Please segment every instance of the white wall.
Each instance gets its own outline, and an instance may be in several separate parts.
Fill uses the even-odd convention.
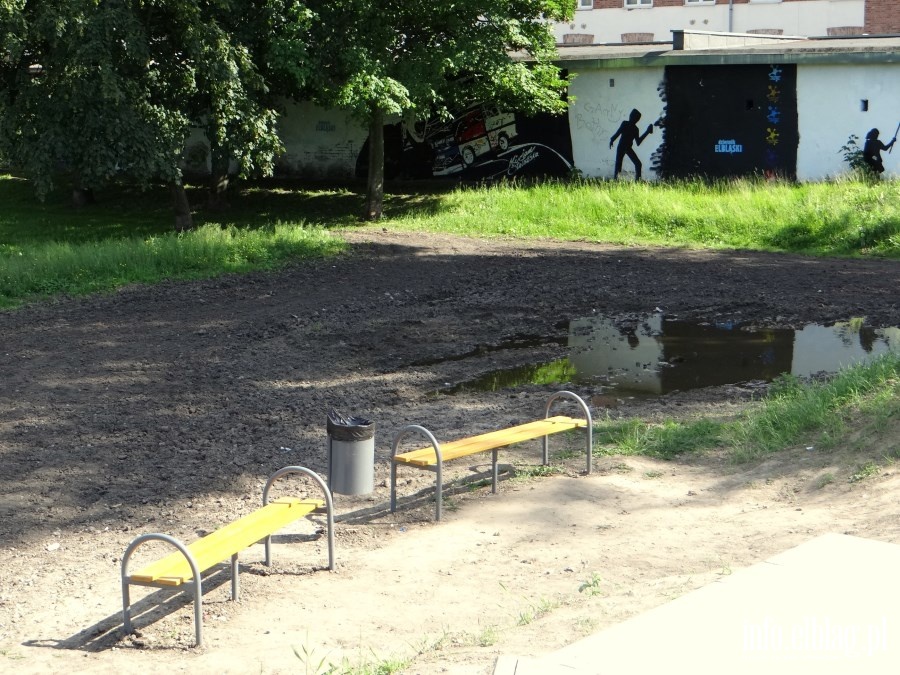
[[[623,9],[577,10],[571,23],[562,23],[555,26],[556,39],[561,43],[566,33],[594,34],[593,43],[620,43],[622,33],[653,33],[654,41],[670,41],[672,30],[690,30],[744,32],[760,29],[781,28],[785,35],[814,36],[827,35],[828,27],[864,26],[865,0],[804,0],[800,2],[762,2],[751,0],[750,4],[734,4],[730,18],[728,4]]]
[[[631,110],[636,107],[643,115],[638,125],[642,133],[648,124],[655,122],[663,113],[664,104],[660,97],[658,89],[663,79],[663,68],[615,69],[580,72],[571,84],[569,92],[576,99],[568,111],[574,164],[587,177],[612,177],[615,163],[615,147],[609,149],[609,141],[623,120],[627,119]],[[643,179],[653,180],[657,177],[651,166],[651,156],[664,139],[660,131],[654,131],[635,150],[643,165]],[[620,178],[632,177],[632,164],[626,157]],[[610,86],[610,80],[614,80],[614,86]]]
[[[286,107],[286,113],[279,122],[280,133],[287,152],[278,160],[282,168],[293,174],[318,178],[346,178],[354,176],[357,157],[369,133],[346,112],[321,108],[310,103],[289,103]]]
[[[797,162],[797,178],[801,181],[814,181],[826,179],[847,172],[849,168],[839,150],[854,133],[861,148],[866,133],[872,128],[879,128],[882,142],[889,142],[900,119],[900,64],[859,66],[798,66],[797,79],[798,123],[800,134]],[[895,148],[892,153],[882,153],[886,170],[884,177],[900,177],[900,149]],[[861,101],[868,100],[869,109],[864,113]]]

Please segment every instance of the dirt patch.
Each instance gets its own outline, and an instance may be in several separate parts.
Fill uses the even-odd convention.
[[[695,320],[731,320],[785,327],[864,316],[873,327],[900,325],[900,264],[749,253],[611,248],[584,243],[489,241],[366,230],[346,233],[352,249],[339,259],[300,264],[277,273],[126,289],[110,295],[48,303],[0,315],[0,666],[23,672],[324,672],[329,663],[357,666],[418,655],[406,673],[488,673],[499,653],[541,654],[826,531],[898,541],[894,469],[881,460],[801,448],[757,466],[736,468],[715,457],[664,463],[642,459],[598,458],[594,475],[582,476],[584,456],[564,460],[562,476],[502,480],[499,495],[454,483],[443,523],[433,524],[426,492],[434,477],[424,472],[402,472],[401,493],[418,498],[388,513],[388,461],[392,433],[405,424],[421,424],[446,440],[535,418],[554,386],[436,397],[435,390],[508,365],[559,357],[568,319],[593,315],[638,315],[660,308],[667,316]],[[194,650],[190,607],[172,607],[138,620],[139,636],[120,639],[119,560],[126,546],[139,532],[162,531],[188,540],[256,507],[265,476],[290,463],[326,473],[325,416],[332,407],[376,422],[376,491],[364,497],[337,496],[338,572],[324,572],[324,541],[313,526],[298,525],[276,544],[274,570],[259,564],[260,551],[247,552],[241,604],[229,603],[226,577],[206,593],[206,647]],[[597,414],[652,417],[734,413],[748,404],[754,388],[737,385],[630,401]],[[484,477],[486,460],[453,464],[449,480]],[[485,348],[522,335],[546,337],[512,353]],[[540,452],[537,444],[503,456],[503,461],[537,464]],[[868,459],[883,466],[864,480],[849,482],[859,463]],[[896,445],[895,427],[883,436],[885,451]],[[598,392],[576,388],[589,401]]]

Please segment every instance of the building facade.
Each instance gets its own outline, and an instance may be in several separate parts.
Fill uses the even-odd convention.
[[[622,161],[620,178],[669,179],[699,175],[711,177],[766,176],[809,181],[828,180],[849,170],[842,148],[854,139],[859,147],[870,130],[877,127],[885,144],[900,126],[900,37],[804,40],[770,36],[676,32],[673,49],[662,50],[652,45],[586,46],[562,51],[567,69],[576,75],[569,90],[575,100],[568,112],[574,164],[587,177],[611,178],[617,174],[616,165]],[[652,129],[623,161],[611,142],[621,123],[635,111],[640,111],[639,133]],[[885,154],[886,177],[900,177],[900,158]]]
[[[828,180],[850,170],[844,147],[855,142],[860,148],[869,130],[877,128],[886,144],[900,127],[900,36],[804,39],[766,34],[740,34],[703,31],[672,31],[670,43],[571,46],[559,49],[559,65],[574,76],[568,94],[573,99],[566,115],[529,117],[482,102],[460,111],[451,120],[396,120],[385,128],[386,174],[387,178],[485,181],[531,176],[567,176],[577,173],[586,177],[654,180],[693,177],[776,177],[802,181]],[[280,169],[284,174],[323,179],[345,179],[364,176],[367,153],[367,131],[347,114],[303,104],[290,106],[280,129],[286,150]],[[900,145],[897,153],[884,153],[885,178],[900,178]]]
[[[900,1],[896,0],[577,0],[577,9],[572,21],[554,26],[559,44],[606,44],[669,41],[671,30],[693,30],[811,37],[815,36],[868,35],[900,33]]]

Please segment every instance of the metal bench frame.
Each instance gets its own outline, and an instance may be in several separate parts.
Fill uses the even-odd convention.
[[[432,433],[421,425],[408,425],[401,428],[396,434],[392,443],[391,454],[391,495],[390,512],[395,512],[397,504],[396,486],[397,480],[397,468],[399,463],[419,469],[436,472],[435,520],[440,521],[442,513],[443,469],[444,460],[441,453],[441,445]],[[412,434],[422,434],[430,443],[435,453],[435,464],[427,466],[416,465],[397,461],[398,449],[402,440]],[[549,419],[552,404],[560,399],[569,398],[579,404],[586,419],[586,474],[592,473],[592,449],[593,443],[591,414],[587,405],[581,397],[571,391],[559,391],[550,396],[545,407],[544,419]],[[518,441],[499,444],[495,447],[482,449],[469,454],[476,454],[490,450],[492,459],[492,493],[497,493],[498,473],[498,450]],[[542,465],[549,465],[549,434],[542,436]]]
[[[215,565],[201,569],[191,551],[191,546],[185,544],[176,538],[162,533],[148,533],[137,537],[130,543],[122,557],[121,568],[121,576],[123,607],[123,627],[125,636],[132,633],[130,590],[130,585],[137,585],[161,588],[181,588],[193,594],[195,634],[196,647],[202,646],[202,574]],[[173,546],[184,555],[191,569],[192,579],[177,586],[159,583],[134,580],[129,574],[128,567],[131,556],[140,546],[149,541],[163,541]],[[301,466],[289,466],[281,469],[268,478],[262,493],[262,501],[263,507],[269,504],[269,491],[273,484],[281,477],[292,474],[304,474],[312,478],[321,488],[325,496],[329,570],[335,570],[334,543],[334,512],[332,495],[324,480],[312,470]],[[238,601],[240,589],[238,557],[239,551],[235,551],[231,556],[231,601]],[[271,545],[272,533],[264,538],[265,554],[265,565],[271,566]],[[310,513],[321,513],[321,509],[316,509]]]

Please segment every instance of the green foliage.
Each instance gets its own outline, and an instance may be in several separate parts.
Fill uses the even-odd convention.
[[[848,479],[848,482],[852,483],[859,482],[876,475],[881,471],[881,467],[873,462],[867,462],[857,467],[857,469],[852,473]]]
[[[844,159],[848,164],[852,170],[860,172],[868,172],[868,166],[864,159],[863,150],[858,146],[859,137],[852,133],[845,144],[841,146],[840,151]]]
[[[602,578],[600,574],[596,572],[593,572],[590,579],[582,583],[578,589],[580,593],[585,593],[589,596],[594,596],[602,594]]]
[[[550,20],[564,20],[572,14],[570,3],[542,0],[514,3],[498,0],[469,0],[437,4],[420,0],[391,1],[353,0],[338,3],[312,0],[308,3],[314,17],[310,33],[323,66],[314,86],[321,101],[354,111],[367,122],[376,108],[386,114],[413,113],[425,118],[448,107],[483,100],[512,104],[522,112],[565,109],[558,93],[566,86],[553,62],[557,54]],[[528,58],[528,62],[511,54],[513,50]]]
[[[348,0],[336,3],[328,0],[308,0],[314,17],[310,32],[310,43],[315,45],[320,64],[312,86],[316,102],[349,110],[370,130],[369,191],[363,217],[373,219],[381,218],[384,161],[381,149],[384,117],[392,115],[420,119],[450,116],[451,111],[475,102],[490,101],[527,113],[542,111],[562,112],[567,104],[560,95],[567,85],[554,61],[556,57],[555,40],[550,21],[568,19],[575,6],[553,0],[528,0],[520,3],[503,0],[462,0],[451,3],[437,3],[420,0]]]
[[[305,41],[297,38],[308,26],[309,14],[294,0],[222,0],[211,3],[198,0],[157,0],[145,3],[87,0],[1,0],[0,19],[0,154],[31,178],[38,195],[46,195],[62,170],[76,187],[95,188],[122,177],[144,186],[154,180],[181,181],[181,154],[192,128],[204,128],[213,148],[214,162],[235,162],[241,175],[269,174],[282,147],[276,129],[277,114],[270,99],[271,79],[285,91],[296,92],[305,82]]]

